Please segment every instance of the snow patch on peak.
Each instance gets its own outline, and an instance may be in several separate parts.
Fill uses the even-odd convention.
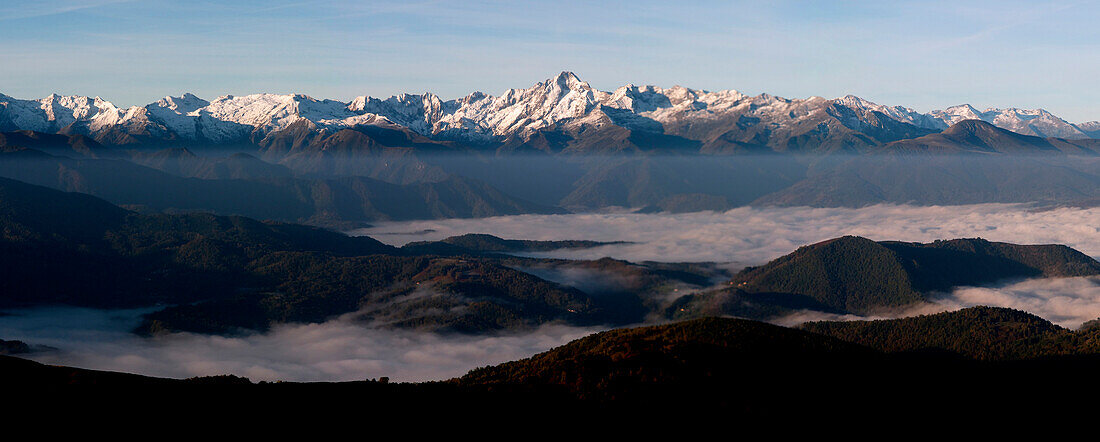
[[[991,108],[981,111],[968,104],[964,104],[941,110],[932,111],[929,115],[944,122],[945,124],[952,125],[963,120],[974,119],[985,121],[998,127],[1022,134],[1043,137],[1054,137],[1076,139],[1091,137],[1088,132],[1042,109],[1030,109],[1008,108],[1003,109]]]
[[[649,112],[659,109],[673,106],[671,99],[659,89],[653,86],[647,86],[639,87],[632,84],[628,84],[617,89],[601,101],[602,105],[613,108],[630,110],[636,113]]]
[[[167,96],[145,107],[150,108],[158,107],[168,109],[176,113],[186,115],[196,111],[210,104],[211,103],[190,93],[185,93],[178,97]]]
[[[867,112],[870,111],[881,113],[894,120],[910,124],[919,127],[936,130],[942,130],[949,126],[943,121],[930,115],[921,113],[909,108],[901,106],[893,106],[881,105],[854,95],[849,94],[843,97],[835,99],[834,102],[840,105],[859,111]]]
[[[583,82],[575,73],[568,71],[563,71],[551,80],[554,83],[564,88],[573,90],[584,89],[592,89],[587,82]]]

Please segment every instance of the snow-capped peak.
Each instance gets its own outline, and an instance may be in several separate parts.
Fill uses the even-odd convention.
[[[773,129],[794,125],[802,119],[844,116],[846,126],[858,130],[861,121],[874,112],[897,121],[932,130],[941,130],[964,119],[979,119],[1022,134],[1076,138],[1100,135],[1100,123],[1073,125],[1042,109],[979,109],[965,104],[923,114],[903,106],[884,106],[851,94],[831,100],[819,97],[788,99],[765,94],[749,96],[735,90],[708,91],[676,86],[666,88],[628,84],[609,92],[599,91],[570,71],[563,72],[526,88],[508,89],[497,96],[477,92],[452,100],[444,100],[432,93],[414,94],[403,93],[382,99],[362,95],[348,102],[316,99],[302,94],[271,94],[227,95],[208,101],[189,93],[165,97],[146,106],[121,109],[98,97],[53,95],[37,100],[21,100],[0,94],[0,128],[58,132],[68,127],[94,136],[120,129],[185,139],[203,139],[221,143],[277,133],[304,119],[312,130],[329,130],[366,125],[398,125],[423,135],[485,140],[527,136],[537,131],[553,128],[573,130],[608,123],[681,134],[702,121],[715,121],[720,127],[724,118],[742,124],[766,124]],[[856,112],[836,114],[829,106],[844,106]]]
[[[185,93],[178,97],[167,96],[156,102],[147,106],[149,108],[154,106],[169,109],[177,113],[186,115],[196,111],[201,108],[208,106],[210,103],[190,93]]]
[[[835,103],[854,109],[864,111],[872,111],[881,113],[897,121],[928,129],[941,130],[949,126],[939,119],[903,106],[888,106],[878,104],[854,95],[850,94],[834,100]]]
[[[998,127],[1027,135],[1046,137],[1075,138],[1088,138],[1086,131],[1054,115],[1043,109],[991,108],[981,111],[968,104],[954,106],[941,110],[933,111],[928,114],[950,125],[969,119],[978,119],[991,123]]]

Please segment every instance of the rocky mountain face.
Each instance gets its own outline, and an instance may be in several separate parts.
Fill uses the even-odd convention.
[[[383,132],[402,135],[386,139],[391,147],[437,147],[445,150],[464,149],[598,153],[642,151],[682,151],[720,153],[764,151],[793,152],[859,152],[871,147],[939,132],[960,121],[975,119],[1024,135],[1078,139],[1100,136],[1100,122],[1072,124],[1042,109],[988,109],[980,111],[966,104],[924,114],[902,106],[883,106],[858,97],[789,99],[765,94],[750,96],[734,90],[709,91],[686,88],[626,85],[609,92],[597,90],[568,71],[524,89],[509,89],[498,96],[477,92],[449,101],[432,94],[401,94],[384,99],[362,96],[347,102],[314,98],[299,94],[228,95],[208,101],[190,94],[165,98],[142,107],[120,108],[101,98],[53,95],[38,100],[23,100],[0,94],[0,131],[29,131],[86,135],[106,145],[138,145],[168,141],[197,145],[257,144],[284,156],[304,147],[320,149],[320,143],[348,129],[369,134]]]

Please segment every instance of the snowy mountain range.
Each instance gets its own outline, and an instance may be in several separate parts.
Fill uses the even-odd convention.
[[[587,146],[576,141],[586,138],[644,145],[638,135],[670,137],[703,150],[721,151],[765,147],[778,151],[814,148],[820,150],[855,149],[938,132],[962,120],[979,119],[1020,134],[1075,139],[1100,137],[1100,122],[1072,124],[1042,109],[978,109],[965,104],[923,114],[906,107],[880,105],[858,97],[789,99],[763,94],[752,96],[733,90],[711,92],[677,86],[669,88],[627,85],[610,92],[596,90],[569,71],[523,89],[509,89],[497,97],[479,92],[448,101],[433,94],[402,94],[384,99],[362,96],[347,102],[316,99],[308,96],[265,94],[218,97],[210,102],[190,94],[165,98],[142,107],[120,108],[101,98],[53,95],[37,100],[16,99],[0,93],[0,131],[27,130],[50,133],[83,134],[109,145],[127,145],[171,141],[211,143],[262,143],[296,124],[321,135],[368,127],[404,130],[436,140],[507,144],[526,143],[539,138],[568,139],[564,146]]]

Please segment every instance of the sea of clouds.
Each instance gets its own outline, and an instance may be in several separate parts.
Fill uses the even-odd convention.
[[[531,255],[560,258],[593,259],[607,256],[634,261],[649,260],[671,262],[702,261],[726,262],[743,265],[759,264],[790,252],[800,246],[844,235],[857,235],[876,240],[929,241],[940,239],[981,237],[989,240],[1029,244],[1052,243],[1069,245],[1092,256],[1100,255],[1100,208],[1061,208],[1039,211],[1021,204],[981,204],[960,206],[932,206],[878,205],[861,208],[761,208],[743,207],[724,212],[704,212],[677,214],[600,213],[594,214],[504,216],[479,219],[458,219],[384,223],[350,233],[357,235],[368,235],[389,244],[400,245],[413,241],[434,240],[467,233],[486,233],[510,239],[628,241],[633,243],[578,250],[563,250]]]
[[[102,310],[64,307],[17,310],[0,317],[0,336],[53,347],[58,350],[25,355],[30,359],[45,363],[176,378],[222,374],[235,374],[256,381],[346,381],[387,376],[395,381],[443,380],[459,376],[476,367],[524,358],[598,331],[594,328],[546,325],[524,333],[485,335],[438,334],[374,327],[355,321],[352,314],[317,324],[293,324],[278,326],[266,333],[231,337],[181,333],[145,338],[130,333],[146,310]]]

